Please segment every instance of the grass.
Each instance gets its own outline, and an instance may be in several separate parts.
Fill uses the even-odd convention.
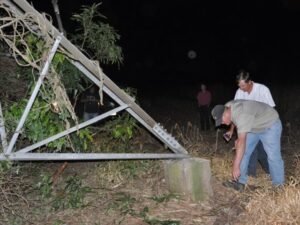
[[[148,199],[150,199],[156,202],[157,203],[161,203],[170,201],[172,199],[177,199],[179,200],[180,198],[181,197],[173,193],[167,193],[162,195],[157,196],[153,196]]]
[[[254,191],[250,191],[243,193],[236,193],[236,198],[238,198],[238,203],[244,210],[244,211],[233,224],[299,224],[300,218],[300,182],[299,178],[300,172],[300,165],[299,148],[293,148],[293,154],[283,154],[286,164],[287,184],[282,189],[274,190],[271,185],[270,177],[261,172],[256,179],[250,177],[248,183],[252,185],[259,186],[259,188]],[[199,143],[197,142],[189,141],[190,151],[195,157],[211,158],[212,170],[215,178],[221,181],[230,178],[230,174],[233,155],[232,146],[221,142],[219,142],[219,148],[212,154],[209,148],[206,148],[205,144],[199,147]],[[178,136],[185,139],[186,134],[182,134]],[[213,137],[211,137],[211,143],[213,143]],[[191,132],[196,129],[190,128]]]
[[[221,184],[223,180],[229,179],[233,154],[232,143],[226,144],[220,136],[216,147],[216,132],[202,133],[190,122],[184,128],[178,125],[173,130],[173,134],[178,136],[180,141],[185,143],[188,147],[188,151],[195,157],[200,157],[210,159],[213,173],[213,180],[214,196],[208,201],[197,204],[169,193],[164,182],[163,167],[161,161],[146,160],[140,161],[110,161],[95,163],[86,163],[70,164],[60,179],[55,190],[63,190],[65,196],[72,198],[71,192],[75,194],[73,200],[78,203],[80,207],[67,207],[64,201],[64,207],[58,207],[56,211],[51,211],[51,202],[42,201],[42,198],[34,198],[35,202],[28,196],[34,196],[34,192],[30,194],[19,188],[18,194],[23,195],[30,206],[26,208],[22,200],[16,212],[22,216],[15,218],[7,217],[6,224],[30,224],[31,217],[21,218],[32,208],[30,215],[35,218],[33,224],[72,224],[83,224],[87,225],[102,224],[162,225],[209,224],[280,224],[297,224],[300,219],[300,191],[299,184],[300,158],[297,146],[293,145],[293,153],[286,152],[284,145],[283,155],[286,163],[287,183],[283,189],[274,191],[271,185],[270,178],[260,171],[257,179],[249,179],[249,184],[261,187],[253,191],[247,191],[243,193],[238,193],[224,188]],[[43,180],[40,174],[47,174],[46,171],[53,173],[53,168],[44,164],[32,164],[32,171],[40,171],[31,175],[44,184],[42,191],[46,196],[48,192],[52,188],[47,177]],[[16,184],[16,180],[22,181],[27,172],[15,165],[10,176],[14,179],[12,184]],[[86,187],[94,190],[83,199],[80,190]],[[11,165],[5,164],[0,165],[2,173],[10,171]],[[79,171],[82,173],[79,180],[74,178]],[[70,177],[75,179],[67,181]],[[48,223],[44,222],[46,217]]]

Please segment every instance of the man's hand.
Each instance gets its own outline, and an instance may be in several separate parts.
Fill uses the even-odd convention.
[[[232,172],[232,176],[235,181],[237,181],[240,176],[240,170],[239,166],[233,166]]]
[[[232,122],[229,129],[225,134],[229,136],[231,140],[235,127],[233,123]]]
[[[233,132],[230,130],[228,131],[227,132],[223,134],[223,138],[228,142],[231,140]]]

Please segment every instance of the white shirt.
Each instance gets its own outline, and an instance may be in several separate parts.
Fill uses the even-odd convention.
[[[253,87],[250,93],[243,91],[240,89],[237,90],[235,95],[234,100],[242,99],[243,100],[252,100],[265,103],[271,106],[271,107],[275,107],[275,104],[271,94],[269,88],[262,84],[256,83],[253,82]]]

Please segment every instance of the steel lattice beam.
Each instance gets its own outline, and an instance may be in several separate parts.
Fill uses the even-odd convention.
[[[43,16],[37,11],[25,0],[0,0],[5,3],[18,15],[22,15],[28,13],[35,16],[39,21],[43,23],[45,27],[52,36],[56,40],[41,73],[38,81],[15,131],[7,148],[5,144],[6,139],[5,126],[3,117],[0,118],[0,131],[2,143],[4,151],[0,156],[0,160],[10,159],[11,160],[91,160],[124,159],[159,159],[182,158],[189,157],[186,150],[180,145],[176,139],[169,134],[144,111],[140,106],[136,104],[132,98],[121,89],[103,73],[103,78],[104,82],[103,89],[105,93],[117,102],[119,106],[112,110],[80,124],[39,142],[19,150],[13,151],[13,149],[30,110],[33,104],[43,80],[47,73],[49,66],[58,47],[62,48],[72,56],[71,62],[87,77],[94,83],[99,86],[101,85],[97,75],[100,69],[65,37]],[[176,154],[140,153],[55,153],[32,153],[32,151],[50,142],[67,135],[77,130],[92,124],[122,110],[125,110],[168,147]],[[0,104],[0,111],[2,112]]]

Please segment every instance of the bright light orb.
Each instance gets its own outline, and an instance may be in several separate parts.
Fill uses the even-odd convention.
[[[196,51],[192,50],[189,50],[187,54],[188,58],[190,59],[194,59],[198,56],[197,55]]]

